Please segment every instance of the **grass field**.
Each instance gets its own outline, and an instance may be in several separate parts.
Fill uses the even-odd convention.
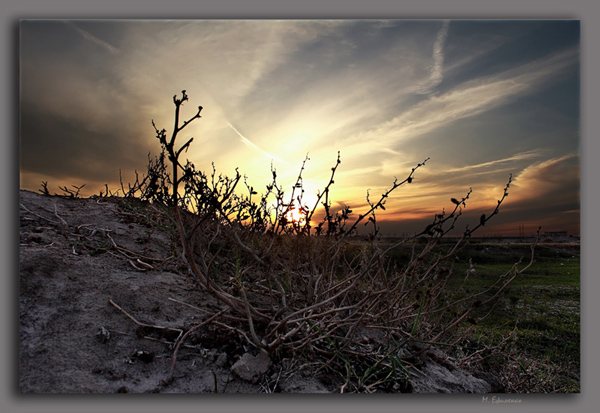
[[[557,392],[562,393],[579,393],[580,387],[580,248],[578,243],[564,243],[542,242],[535,247],[535,260],[531,267],[512,282],[495,305],[480,309],[474,314],[478,322],[460,326],[465,332],[465,340],[461,343],[463,354],[477,353],[478,367],[502,376],[505,382],[510,383],[506,392],[531,393]],[[452,262],[452,274],[447,287],[448,293],[466,296],[484,290],[510,271],[515,264],[521,270],[531,259],[531,243],[516,240],[502,241],[480,239],[470,241]],[[392,250],[391,257],[399,264],[406,261],[410,255],[410,248]],[[445,241],[450,246],[451,239]],[[494,352],[493,348],[502,350]]]
[[[513,341],[505,349],[506,358],[492,358],[484,361],[488,368],[503,372],[510,377],[514,392],[580,392],[580,244],[554,243],[543,242],[536,247],[534,265],[514,280],[495,307],[488,309],[481,309],[480,314],[489,314],[472,331],[470,337],[473,348],[491,347],[499,343],[516,328]],[[459,254],[450,288],[458,288],[466,272],[472,269],[467,284],[474,290],[490,284],[522,258],[521,268],[530,259],[531,244],[474,242]]]

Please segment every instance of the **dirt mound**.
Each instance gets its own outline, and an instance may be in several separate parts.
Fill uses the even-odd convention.
[[[67,198],[20,191],[20,343],[19,386],[22,393],[108,393],[123,392],[200,393],[213,392],[246,393],[271,392],[318,393],[339,391],[339,384],[334,379],[316,375],[317,363],[292,357],[266,361],[258,366],[256,372],[242,373],[239,366],[256,355],[234,332],[205,323],[201,329],[197,326],[222,309],[215,300],[202,292],[178,256],[165,214],[137,200],[118,198]],[[488,392],[493,390],[489,383],[465,372],[435,363],[430,359],[412,374],[414,384],[401,390],[417,392]]]
[[[178,274],[180,262],[174,256],[170,235],[161,229],[150,214],[144,215],[136,202],[114,199],[68,199],[44,196],[21,190],[20,247],[20,386],[21,392],[92,392],[97,393],[124,392],[202,392],[215,391],[215,374],[222,387],[231,375],[226,367],[216,365],[217,351],[209,352],[200,345],[182,350],[174,371],[174,379],[169,386],[161,386],[161,381],[168,376],[172,362],[172,337],[161,337],[159,328],[145,328],[137,323],[166,328],[166,332],[174,333],[190,327],[187,323],[202,320],[203,313],[171,300],[176,300],[208,309],[215,303],[201,292],[191,278]],[[228,391],[256,392],[260,389],[233,378]]]

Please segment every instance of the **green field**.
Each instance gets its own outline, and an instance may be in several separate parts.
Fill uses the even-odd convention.
[[[579,244],[542,243],[535,248],[535,260],[532,266],[513,281],[495,307],[480,311],[489,311],[488,316],[479,323],[471,336],[473,348],[496,345],[516,327],[515,338],[505,350],[508,355],[504,359],[496,357],[486,361],[490,369],[507,370],[507,364],[518,367],[513,373],[519,382],[513,384],[516,390],[528,392],[580,392],[580,251]],[[454,269],[455,274],[451,288],[457,288],[470,266],[468,262],[470,257],[474,269],[468,280],[468,285],[474,290],[493,283],[499,276],[509,271],[514,264],[522,259],[521,269],[531,258],[531,245],[514,243],[490,243],[480,242],[469,245],[460,254]]]
[[[571,393],[580,393],[580,248],[578,243],[560,243],[542,242],[536,245],[533,264],[524,272],[515,278],[495,304],[478,309],[473,315],[477,322],[460,324],[466,338],[461,342],[460,357],[477,352],[480,357],[477,367],[494,373],[510,384],[505,391],[524,393],[544,393],[548,392]],[[451,267],[451,275],[446,289],[449,296],[467,297],[487,289],[504,275],[504,279],[510,278],[510,271],[516,264],[518,269],[524,268],[531,260],[531,243],[514,240],[498,240],[472,239],[452,260],[443,264]],[[413,244],[391,250],[388,256],[400,266],[409,259]],[[449,249],[455,240],[446,239],[441,249]],[[479,297],[484,301],[490,294]]]

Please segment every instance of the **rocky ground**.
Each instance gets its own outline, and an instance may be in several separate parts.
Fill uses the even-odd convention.
[[[69,198],[44,195],[22,190],[20,194],[20,329],[19,388],[22,393],[207,393],[211,392],[242,393],[279,392],[286,393],[340,393],[340,381],[317,373],[318,362],[296,358],[283,358],[277,360],[258,354],[234,333],[209,323],[208,316],[222,310],[216,301],[202,292],[179,257],[168,229],[162,226],[158,212],[136,200],[116,198]],[[410,385],[397,385],[396,390],[420,393],[481,393],[502,391],[502,385],[491,374],[467,372],[459,369],[439,350],[429,349],[411,369]]]

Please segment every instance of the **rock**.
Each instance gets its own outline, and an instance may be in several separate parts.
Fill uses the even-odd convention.
[[[208,351],[206,355],[207,358],[212,361],[215,361],[217,357],[217,354],[218,350],[216,349],[212,349]]]
[[[463,370],[459,369],[450,370],[438,363],[430,362],[418,370],[411,370],[410,379],[413,389],[413,393],[487,393],[491,392],[491,385],[486,381],[475,377]]]
[[[453,360],[440,350],[422,343],[415,342],[410,344],[409,347],[421,353],[417,357],[417,363],[418,367],[412,368],[410,372],[410,381],[413,393],[484,393],[499,392],[503,391],[503,387],[500,381],[493,374],[484,372],[478,372],[473,375],[466,371],[456,367],[453,362]]]
[[[96,335],[97,340],[104,344],[105,343],[110,339],[110,333],[105,327],[101,326],[98,331]]]
[[[155,355],[151,352],[143,350],[136,350],[130,358],[133,359],[137,359],[142,361],[145,363],[151,363],[154,359]]]
[[[297,393],[310,394],[331,393],[321,382],[314,378],[303,378],[299,379],[292,377],[280,383],[280,389],[282,393]]]
[[[483,380],[489,383],[491,387],[490,393],[505,393],[505,388],[501,381],[494,375],[488,372],[477,371],[472,374],[477,378]]]
[[[224,367],[227,362],[228,358],[226,353],[221,353],[216,359],[215,364],[219,367]]]
[[[256,356],[254,356],[249,353],[245,353],[231,368],[231,371],[242,379],[253,383],[257,383],[272,365],[271,359],[267,355],[260,353]]]

